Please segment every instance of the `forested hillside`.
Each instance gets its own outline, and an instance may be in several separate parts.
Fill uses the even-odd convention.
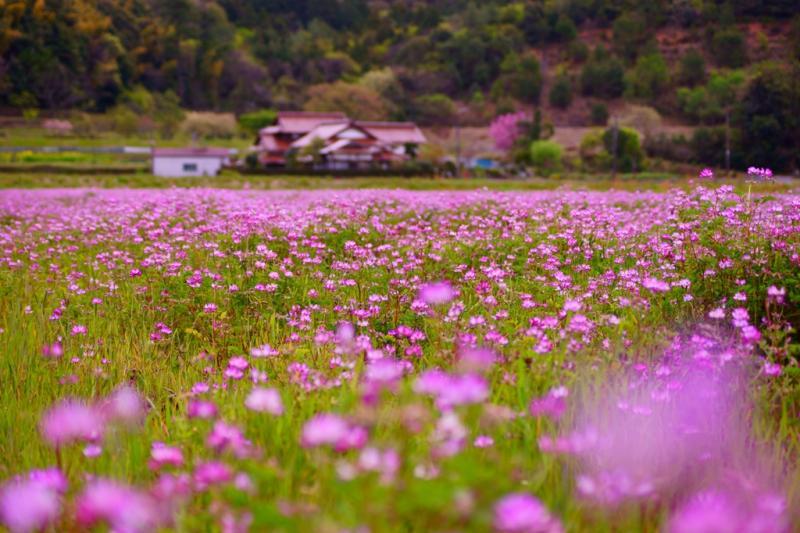
[[[549,119],[576,125],[603,124],[613,103],[623,101],[646,105],[679,122],[703,126],[710,154],[721,142],[719,127],[728,118],[736,128],[735,141],[762,158],[778,159],[778,166],[791,166],[798,130],[800,34],[800,4],[794,0],[642,0],[484,1],[251,0],[0,0],[0,106],[10,108],[109,112],[123,107],[164,120],[174,108],[242,112],[264,109],[341,110],[361,119],[413,119],[423,125],[486,124],[499,114],[541,106]]]

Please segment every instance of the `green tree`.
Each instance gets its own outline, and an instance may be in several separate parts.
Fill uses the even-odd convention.
[[[590,112],[590,120],[592,125],[605,126],[607,123],[609,116],[608,108],[604,103],[600,102],[596,102],[592,104]]]
[[[427,126],[436,126],[451,125],[455,120],[457,114],[455,105],[449,97],[440,93],[434,94],[422,95],[414,99],[412,107],[412,116],[419,124]]]
[[[712,41],[712,50],[715,59],[718,66],[728,68],[741,68],[747,64],[747,54],[745,36],[734,26],[719,29],[714,35]]]
[[[702,54],[698,50],[693,48],[683,55],[680,62],[679,73],[679,82],[687,86],[693,87],[705,82],[707,76],[706,69],[706,64]]]
[[[798,154],[800,150],[800,88],[795,80],[800,79],[800,66],[789,67],[772,63],[763,65],[747,87],[743,98],[741,112],[742,146],[745,160],[750,164],[758,166],[768,166],[776,170],[785,171],[798,168]]]
[[[568,17],[562,14],[558,18],[554,26],[553,31],[556,40],[562,42],[569,42],[574,40],[577,35],[577,29],[573,21]]]
[[[559,144],[553,141],[547,140],[538,140],[531,143],[530,148],[530,161],[537,170],[544,175],[548,175],[553,172],[561,168],[561,164],[563,155],[563,147]]]
[[[566,109],[571,105],[573,96],[571,82],[568,76],[561,74],[563,75],[558,76],[550,90],[549,97],[549,101],[552,106],[562,109]]]
[[[657,97],[665,90],[669,83],[669,70],[666,63],[660,53],[656,52],[645,55],[639,56],[629,78],[628,87],[632,96],[648,100],[652,100]]]
[[[603,144],[611,159],[612,166],[616,160],[616,170],[623,172],[635,172],[643,170],[644,154],[639,135],[635,130],[622,127],[612,127],[607,129],[603,135]]]
[[[584,96],[596,96],[600,98],[612,99],[622,96],[625,90],[625,71],[621,62],[616,58],[608,54],[602,47],[598,47],[591,58],[584,66],[581,73],[581,89]]]
[[[521,56],[513,53],[506,56],[501,65],[502,76],[497,79],[492,88],[492,95],[495,101],[505,95],[509,95],[526,103],[535,104],[539,101],[543,80],[539,62],[535,55],[528,53]]]
[[[365,86],[338,81],[331,84],[314,85],[308,89],[308,99],[304,107],[309,111],[330,112],[341,111],[351,117],[366,120],[384,120],[388,118],[389,112],[389,107],[379,94]]]
[[[626,12],[616,19],[613,25],[613,39],[614,49],[617,54],[628,62],[632,62],[650,36],[646,22],[638,13],[632,12]]]
[[[253,135],[258,133],[258,131],[265,127],[275,123],[277,116],[277,111],[270,109],[263,109],[261,110],[243,114],[238,117],[239,127],[247,133]]]

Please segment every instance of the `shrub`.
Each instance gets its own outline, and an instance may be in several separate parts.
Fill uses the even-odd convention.
[[[747,55],[745,38],[737,28],[733,27],[729,27],[716,32],[712,41],[712,51],[718,66],[729,68],[740,68],[747,64]]]
[[[635,172],[643,169],[644,154],[638,133],[632,129],[623,127],[617,128],[611,128],[607,129],[603,135],[603,143],[606,151],[609,155],[612,166],[615,154],[615,134],[616,136],[616,167],[619,172]]]
[[[646,22],[640,15],[633,13],[625,13],[617,18],[614,22],[613,27],[613,41],[615,51],[629,62],[634,60],[638,52],[646,42],[649,36]]]
[[[587,45],[583,42],[578,40],[574,40],[568,45],[567,49],[567,53],[570,60],[576,63],[583,63],[588,59],[589,55],[589,49]]]
[[[678,105],[683,113],[689,118],[695,121],[710,123],[720,122],[724,118],[726,108],[732,106],[737,102],[740,90],[745,80],[743,73],[739,71],[732,71],[725,73],[715,73],[706,85],[692,88],[680,88],[677,92]]]
[[[590,120],[592,125],[603,126],[607,124],[609,113],[606,105],[600,101],[596,103],[592,104],[590,112]]]
[[[623,65],[617,58],[607,55],[604,50],[598,48],[590,61],[583,67],[581,75],[581,91],[586,96],[595,96],[608,99],[620,97],[625,91],[625,73]]]
[[[452,100],[446,95],[439,93],[419,96],[413,100],[413,114],[415,119],[419,124],[427,126],[432,125],[446,125],[450,124],[455,120],[456,112],[456,107]]]
[[[252,152],[245,157],[244,161],[246,169],[252,170],[256,169],[260,166],[259,162],[258,153]]]
[[[603,144],[603,130],[593,130],[584,136],[581,142],[579,150],[580,158],[585,170],[592,171],[604,170],[610,167],[609,158]]]
[[[557,170],[561,167],[561,161],[563,154],[563,149],[561,145],[553,141],[545,140],[539,140],[533,142],[530,147],[530,158],[531,162],[536,169],[543,174],[546,175]]]
[[[725,137],[725,131],[723,127],[711,127],[713,128],[699,127],[694,132],[690,144],[694,161],[707,165],[721,167],[724,165]]]
[[[180,130],[184,135],[197,136],[203,138],[231,138],[235,136],[237,131],[237,123],[234,115],[230,113],[196,112],[189,112],[181,125]]]
[[[657,135],[646,137],[643,146],[646,154],[650,157],[671,161],[675,161],[685,163],[692,161],[694,154],[690,142],[682,135],[674,135],[670,136],[662,133]]]
[[[125,136],[132,136],[137,134],[139,130],[138,126],[139,122],[139,116],[134,111],[127,107],[121,105],[116,107],[109,113],[113,126],[114,131]]]
[[[560,75],[555,81],[549,93],[549,101],[552,106],[562,109],[566,109],[571,105],[572,99],[572,87],[569,78],[565,75]]]
[[[709,117],[717,117],[720,110],[711,104],[707,89],[703,86],[691,88],[682,87],[678,89],[676,94],[679,108],[684,115],[690,120],[695,123],[700,122]]]
[[[511,52],[503,61],[501,67],[503,74],[494,83],[491,90],[493,99],[497,100],[503,96],[508,95],[525,102],[534,104],[539,102],[542,83],[542,74],[538,59],[533,54],[526,54],[521,57]]]
[[[557,20],[553,30],[555,40],[562,42],[569,42],[575,39],[577,35],[577,29],[573,21],[568,17],[562,14]]]
[[[389,105],[378,93],[366,86],[338,81],[338,82],[315,85],[308,89],[308,100],[303,108],[308,111],[330,112],[341,111],[351,117],[364,120],[386,120],[389,115]]]
[[[69,119],[73,126],[73,131],[77,136],[84,137],[95,137],[99,129],[99,126],[91,114],[80,111],[74,111],[70,113],[70,119]]]
[[[681,58],[678,77],[679,82],[690,87],[693,87],[706,81],[706,66],[705,61],[701,53],[695,49],[691,49]]]
[[[277,118],[277,112],[271,109],[264,109],[257,111],[243,114],[238,117],[238,124],[242,130],[249,134],[257,134],[259,130],[274,123]]]
[[[660,53],[654,53],[640,56],[637,60],[634,68],[629,79],[628,87],[632,96],[648,100],[651,100],[660,95],[669,83],[669,71],[666,63]]]
[[[646,137],[650,136],[655,132],[660,130],[662,125],[662,119],[659,113],[651,107],[638,105],[630,105],[625,108],[624,112],[619,115],[619,126],[626,127],[641,133]]]

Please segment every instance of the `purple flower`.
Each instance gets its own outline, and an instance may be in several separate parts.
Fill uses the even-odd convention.
[[[60,494],[64,494],[68,487],[68,481],[66,477],[59,468],[49,468],[45,469],[37,469],[31,470],[28,474],[28,479],[42,484]]]
[[[261,358],[270,357],[278,355],[279,353],[278,351],[273,349],[269,344],[264,344],[263,346],[255,347],[250,350],[250,354],[252,357]]]
[[[230,468],[224,463],[212,461],[198,464],[195,469],[194,474],[194,481],[196,489],[200,491],[206,490],[210,486],[230,482],[233,478],[233,474]]]
[[[494,440],[491,436],[483,435],[479,435],[474,439],[473,445],[478,448],[483,448],[492,447],[494,444]]]
[[[13,533],[26,533],[41,530],[56,520],[60,513],[61,504],[58,492],[49,483],[34,479],[19,481],[11,481],[0,488],[0,521]]]
[[[761,181],[770,181],[773,179],[773,175],[772,171],[768,168],[763,168],[751,166],[747,171],[749,179]]]
[[[88,458],[94,458],[100,456],[102,453],[102,447],[97,444],[89,444],[83,448],[83,455]]]
[[[188,405],[187,412],[188,418],[212,419],[216,417],[218,411],[216,406],[213,402],[202,400],[191,400]]]
[[[315,416],[306,423],[302,432],[301,442],[304,447],[312,447],[324,445],[333,445],[345,436],[348,430],[348,423],[342,418],[336,415],[330,414],[321,414]]]
[[[761,339],[761,334],[758,329],[750,325],[745,325],[747,326],[742,327],[741,332],[742,339],[745,343],[754,344],[758,343]]]
[[[763,367],[765,375],[770,376],[780,376],[782,373],[782,369],[780,365],[769,361],[765,361]]]
[[[59,447],[77,441],[94,441],[100,438],[104,431],[104,417],[99,410],[80,401],[67,399],[61,402],[45,413],[41,422],[41,431],[45,439],[54,447]]]
[[[707,490],[696,494],[676,509],[668,521],[668,533],[730,533],[747,532],[780,533],[789,531],[786,514],[786,503],[784,498],[771,492],[763,492],[750,485],[749,487],[734,487],[734,491]]]
[[[133,488],[110,480],[99,479],[90,483],[78,497],[76,505],[76,518],[79,524],[89,527],[100,522],[105,522],[112,530],[135,533],[152,531],[156,530],[163,521],[156,501],[150,496]]]
[[[103,405],[103,411],[108,419],[131,426],[141,424],[146,416],[145,402],[141,395],[134,388],[127,386],[122,386],[112,393],[107,399]]]
[[[63,349],[61,343],[58,341],[48,345],[44,345],[42,349],[42,353],[43,357],[55,359],[60,358],[63,354]]]
[[[424,372],[419,376],[414,385],[414,390],[418,393],[435,396],[437,405],[441,409],[448,409],[455,406],[480,403],[486,400],[489,395],[488,383],[483,376],[471,373],[462,375],[451,375],[435,369]]]
[[[483,371],[488,370],[493,366],[497,359],[497,355],[492,350],[485,348],[464,348],[459,351],[459,368],[468,371]]]
[[[391,483],[400,467],[400,455],[393,449],[389,449],[382,451],[373,447],[363,448],[360,454],[358,461],[358,467],[363,471],[380,473],[382,483]]]
[[[705,168],[700,172],[699,177],[700,179],[709,180],[714,178],[714,173],[713,169],[709,168]]]
[[[147,465],[153,470],[158,470],[164,466],[170,466],[179,467],[183,465],[184,458],[181,449],[176,447],[168,446],[160,442],[153,442],[151,450],[151,458]]]
[[[219,453],[230,451],[238,457],[246,457],[251,447],[250,441],[245,438],[241,430],[234,425],[228,424],[221,420],[217,420],[206,441],[208,447]]]
[[[534,497],[525,493],[513,493],[504,497],[495,504],[494,511],[494,527],[496,531],[506,533],[559,533],[564,530],[559,521],[553,517],[542,503]]]
[[[786,288],[779,288],[773,285],[768,288],[767,293],[768,299],[777,303],[780,304],[784,303],[786,292]]]
[[[741,524],[738,509],[725,494],[714,491],[708,491],[697,495],[678,508],[669,521],[668,533],[717,533],[738,531]]]
[[[304,447],[330,446],[339,451],[362,447],[367,441],[367,431],[359,426],[353,426],[340,416],[333,414],[320,414],[307,421],[302,430],[301,443]]]
[[[648,277],[643,281],[643,286],[653,292],[665,292],[669,290],[669,284],[665,282],[652,277]]]
[[[568,389],[562,386],[551,389],[544,397],[532,401],[529,407],[531,415],[535,417],[546,416],[556,420],[562,416],[566,409],[566,398],[568,395]]]
[[[248,409],[259,412],[265,412],[277,416],[283,415],[284,410],[281,395],[276,389],[272,388],[254,387],[248,395],[245,401],[245,405]]]
[[[455,297],[456,292],[450,283],[446,281],[423,284],[419,290],[418,298],[422,301],[429,305],[438,305],[447,303]]]

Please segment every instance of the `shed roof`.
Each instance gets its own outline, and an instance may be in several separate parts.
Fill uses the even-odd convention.
[[[153,148],[152,153],[153,157],[182,158],[180,157],[191,158],[205,157],[212,158],[228,158],[231,154],[231,150],[224,148],[202,147],[200,148]]]

